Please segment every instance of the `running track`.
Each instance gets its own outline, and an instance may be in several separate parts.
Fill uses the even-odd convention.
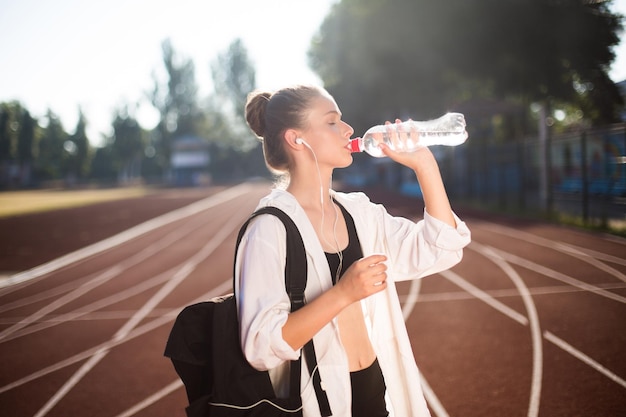
[[[473,240],[460,264],[446,272],[398,286],[413,347],[423,378],[422,382],[432,414],[439,417],[495,417],[626,416],[626,240],[544,224],[497,219],[459,211],[472,230]],[[183,417],[186,398],[183,388],[162,349],[175,316],[185,305],[229,292],[233,246],[237,228],[268,188],[268,184],[251,183],[209,193],[207,198],[161,216],[48,263],[16,275],[0,284],[0,416],[120,417],[124,416]],[[396,214],[413,216],[421,210],[418,200],[371,195]]]

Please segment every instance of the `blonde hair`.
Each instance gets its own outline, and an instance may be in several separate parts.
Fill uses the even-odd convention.
[[[307,119],[314,99],[328,94],[324,89],[314,86],[299,85],[281,89],[273,93],[265,91],[256,91],[249,94],[245,108],[246,121],[249,127],[262,142],[265,162],[269,170],[276,175],[288,175],[289,169],[289,160],[283,138],[284,133],[289,129],[306,129]]]

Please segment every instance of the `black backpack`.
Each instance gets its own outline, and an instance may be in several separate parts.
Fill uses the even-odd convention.
[[[255,370],[247,361],[241,350],[237,307],[234,293],[185,307],[178,316],[172,328],[165,349],[165,356],[170,358],[177,373],[184,383],[189,403],[185,413],[189,417],[252,416],[301,416],[300,380],[301,360],[292,361],[290,365],[289,398],[276,398],[268,372]],[[240,229],[235,250],[235,254],[249,222],[258,215],[269,214],[276,216],[283,222],[287,233],[287,251],[285,271],[285,287],[291,301],[291,312],[304,305],[304,293],[307,277],[306,256],[302,239],[296,226],[287,214],[275,207],[263,207],[252,214]],[[330,416],[331,412],[326,393],[322,388],[312,339],[304,347],[304,355],[314,386],[322,416]],[[233,273],[233,291],[235,286]]]

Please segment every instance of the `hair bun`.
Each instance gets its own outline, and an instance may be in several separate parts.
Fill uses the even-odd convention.
[[[266,109],[272,94],[269,92],[262,92],[256,91],[249,94],[245,108],[245,115],[247,123],[251,130],[260,138],[264,137],[266,128],[265,119]]]

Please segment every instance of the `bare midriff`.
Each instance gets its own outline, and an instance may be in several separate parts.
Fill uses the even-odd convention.
[[[360,302],[355,302],[343,310],[338,316],[338,321],[341,340],[345,350],[348,359],[349,369],[350,372],[358,371],[366,368],[374,362],[376,355],[369,338]]]

